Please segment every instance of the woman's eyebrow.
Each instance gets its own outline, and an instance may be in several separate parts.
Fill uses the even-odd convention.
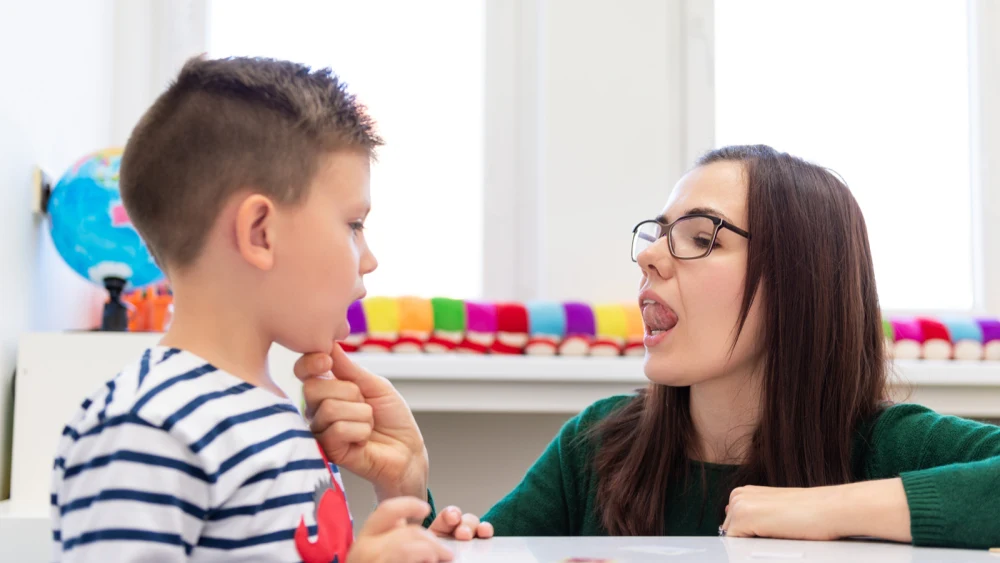
[[[710,207],[696,207],[687,210],[682,216],[697,214],[708,215],[717,217],[731,223],[732,222],[725,214],[718,210]],[[666,214],[662,214],[656,219],[665,224],[669,224],[670,222]]]

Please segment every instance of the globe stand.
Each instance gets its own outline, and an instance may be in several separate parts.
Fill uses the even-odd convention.
[[[126,280],[115,277],[108,277],[103,280],[110,297],[104,308],[101,329],[101,331],[128,331],[128,311],[126,305],[122,302],[121,297],[123,291],[126,285]]]

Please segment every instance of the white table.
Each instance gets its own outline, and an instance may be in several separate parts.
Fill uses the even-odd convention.
[[[809,542],[761,539],[672,537],[653,538],[497,538],[485,541],[462,542],[447,542],[456,554],[456,563],[561,563],[575,557],[606,558],[618,563],[669,562],[728,563],[742,562],[755,563],[824,562],[849,563],[888,563],[973,562],[1000,563],[1000,557],[985,550],[962,550],[927,548],[916,548],[906,545],[865,541]]]

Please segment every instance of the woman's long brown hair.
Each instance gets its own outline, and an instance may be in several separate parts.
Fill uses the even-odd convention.
[[[887,371],[880,311],[866,227],[859,207],[845,184],[830,171],[766,146],[731,146],[708,153],[698,161],[699,166],[725,161],[743,164],[748,182],[748,263],[736,336],[741,333],[758,287],[762,287],[762,409],[746,455],[733,479],[732,486],[752,485],[806,487],[849,483],[852,479],[852,438],[859,424],[874,417],[886,395]],[[592,435],[599,441],[596,467],[601,521],[611,535],[666,535],[665,516],[668,487],[688,484],[688,456],[693,450],[694,431],[690,417],[689,388],[651,384],[631,401],[596,426]],[[710,510],[722,511],[727,497],[711,500]]]

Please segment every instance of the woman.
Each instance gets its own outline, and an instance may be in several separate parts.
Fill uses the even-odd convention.
[[[765,146],[736,146],[710,152],[678,183],[660,217],[638,223],[633,233],[632,258],[642,269],[639,300],[647,330],[644,371],[651,384],[638,394],[601,400],[567,423],[517,487],[484,516],[498,535],[730,535],[826,540],[854,536],[870,536],[922,545],[985,547],[1000,545],[1000,428],[935,413],[917,405],[893,405],[887,401],[887,369],[872,258],[862,213],[845,184],[831,172]],[[468,536],[478,532],[475,519],[467,516]]]

